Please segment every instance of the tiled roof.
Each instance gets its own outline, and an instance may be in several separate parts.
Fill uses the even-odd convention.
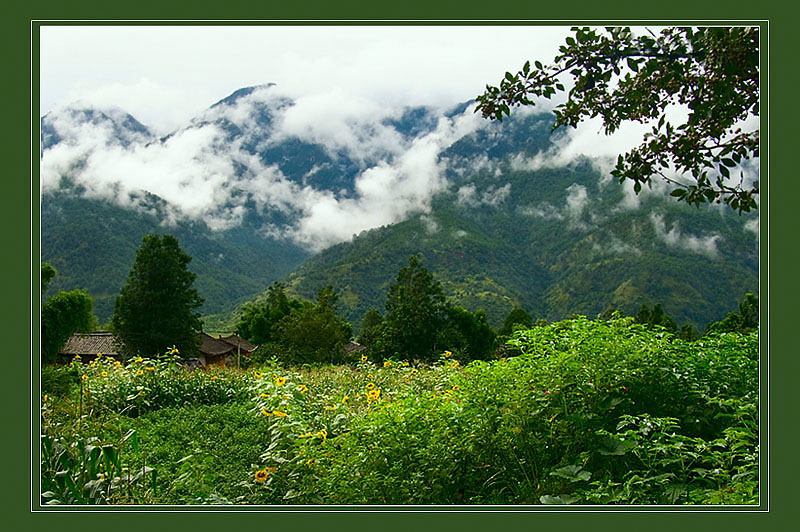
[[[96,332],[85,334],[79,333],[73,334],[59,351],[60,355],[74,356],[77,355],[95,355],[99,353],[106,355],[117,355],[119,347],[115,338],[112,333],[106,332]]]
[[[235,347],[239,346],[242,351],[252,352],[259,346],[257,346],[235,334],[230,334],[232,335],[220,337],[219,339]]]
[[[206,355],[218,356],[230,353],[235,352],[235,347],[224,341],[215,338],[205,333],[201,333],[201,339],[202,341],[200,349],[201,352]]]

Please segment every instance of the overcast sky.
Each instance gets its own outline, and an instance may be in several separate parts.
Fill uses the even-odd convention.
[[[276,82],[281,91],[293,97],[335,92],[368,98],[382,104],[451,105],[480,95],[487,83],[497,84],[506,71],[517,71],[527,59],[540,58],[543,62],[551,60],[568,32],[568,27],[524,26],[125,26],[45,26],[41,28],[41,112],[42,116],[58,105],[80,100],[94,104],[119,106],[150,127],[162,132],[173,129],[240,87]]]

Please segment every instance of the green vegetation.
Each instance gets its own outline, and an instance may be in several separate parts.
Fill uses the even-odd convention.
[[[112,325],[116,336],[122,343],[125,353],[131,356],[139,354],[154,354],[162,352],[170,345],[185,356],[196,355],[200,341],[197,333],[202,329],[202,323],[196,310],[203,302],[193,285],[196,275],[187,269],[191,257],[181,250],[177,239],[171,235],[147,235],[143,239],[125,285],[115,303]]]
[[[428,365],[394,359],[375,363],[365,359],[350,366],[289,367],[272,362],[247,371],[221,368],[190,372],[180,367],[177,357],[139,358],[124,365],[102,356],[91,363],[48,368],[42,403],[42,504],[755,504],[759,503],[758,333],[714,333],[688,343],[657,327],[652,329],[625,317],[594,321],[578,317],[548,325],[515,331],[510,341],[519,357],[462,363],[448,351]]]
[[[59,350],[74,332],[89,332],[95,329],[98,321],[93,312],[93,299],[84,290],[76,289],[68,292],[61,290],[44,302],[41,309],[41,356],[42,362],[48,362],[55,359]],[[46,291],[49,284],[57,274],[56,270],[48,263],[41,263],[41,286],[42,294]]]
[[[587,119],[601,116],[606,134],[614,133],[623,122],[659,120],[643,143],[619,158],[612,175],[621,181],[632,180],[637,193],[656,176],[673,185],[672,196],[698,206],[702,203],[724,200],[730,207],[740,212],[757,208],[758,181],[749,184],[744,181],[742,163],[759,155],[759,129],[742,131],[743,121],[759,115],[759,31],[757,27],[667,27],[657,36],[651,33],[634,36],[629,27],[609,27],[604,33],[590,28],[573,28],[574,37],[568,37],[551,65],[528,61],[517,74],[506,73],[499,87],[487,86],[485,93],[477,97],[479,111],[485,117],[500,120],[509,115],[511,107],[535,105],[532,97],[550,98],[558,92],[567,92],[567,100],[555,106],[555,126],[575,126]],[[668,111],[677,104],[689,108],[686,122],[675,126],[668,118]],[[562,79],[568,72],[574,83],[566,90]],[[671,176],[674,171],[689,179],[689,183]],[[737,169],[740,175],[738,181],[733,174]]]

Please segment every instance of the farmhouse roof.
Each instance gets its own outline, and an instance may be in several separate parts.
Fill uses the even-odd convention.
[[[242,351],[253,352],[258,346],[253,344],[245,339],[235,334],[233,334],[226,336],[220,336],[218,339],[223,341],[235,347],[239,347]]]
[[[222,340],[215,338],[203,332],[201,334],[201,345],[200,350],[203,354],[216,356],[223,355],[234,352],[235,348],[236,347]]]
[[[80,333],[76,333],[69,337],[64,346],[60,349],[59,354],[71,356],[80,355],[95,355],[99,353],[106,355],[118,355],[119,345],[112,333],[108,332],[94,332],[89,334]]]

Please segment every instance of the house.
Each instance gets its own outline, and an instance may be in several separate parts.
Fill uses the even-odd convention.
[[[224,337],[220,335],[216,338],[206,333],[200,332],[201,341],[199,362],[204,368],[213,365],[238,365],[241,356],[250,357],[258,346],[234,334]]]
[[[366,347],[354,341],[351,341],[344,346],[345,350],[348,355],[364,353],[367,349]]]
[[[98,354],[110,357],[120,361],[124,358],[119,351],[120,346],[113,334],[109,332],[95,332],[91,333],[76,333],[70,336],[64,345],[59,351],[57,360],[61,363],[70,363],[75,357],[79,357],[84,364],[96,358]]]

